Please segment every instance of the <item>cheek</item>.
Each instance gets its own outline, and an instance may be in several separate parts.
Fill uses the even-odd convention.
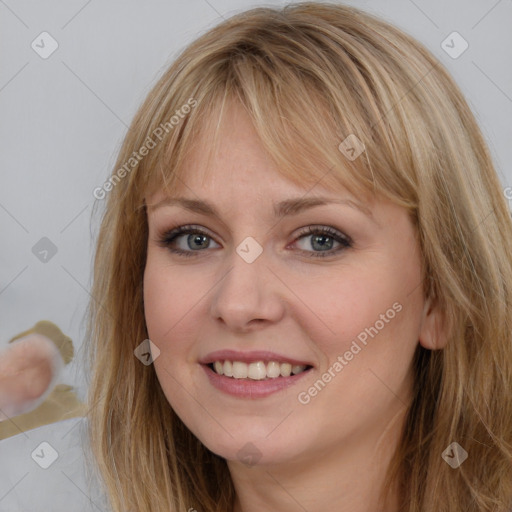
[[[190,273],[185,274],[177,268],[171,268],[167,265],[148,255],[148,260],[144,274],[144,304],[145,316],[149,337],[159,344],[172,336],[174,332],[186,323],[184,318],[192,309],[198,300],[197,287],[198,283],[190,278]]]
[[[312,278],[302,279],[294,284],[294,292],[306,307],[301,308],[302,314],[297,316],[297,321],[301,322],[303,327],[323,350],[329,353],[340,350],[360,333],[380,319],[380,315],[389,310],[388,317],[394,317],[396,312],[393,308],[394,303],[401,300],[395,283],[366,267],[363,272],[340,272],[337,276],[334,272],[327,278],[316,280]]]
[[[391,379],[400,379],[404,376],[392,368],[399,363],[405,375],[418,341],[423,301],[418,283],[421,275],[419,267],[415,261],[406,261],[390,256],[386,262],[366,262],[363,268],[351,267],[349,272],[332,273],[328,279],[310,277],[295,282],[294,291],[306,306],[296,311],[295,319],[311,341],[311,348],[320,354],[321,370],[326,371],[341,355],[346,361],[351,370],[342,372],[355,377],[369,368],[379,369]]]
[[[145,320],[149,339],[157,346],[160,352],[154,361],[154,366],[158,379],[169,402],[176,408],[180,401],[180,386],[175,383],[188,381],[188,377],[184,378],[190,371],[187,365],[183,364],[192,344],[193,336],[185,334],[188,317],[193,306],[197,301],[193,297],[194,283],[184,277],[184,273],[175,268],[169,268],[169,264],[148,253],[143,284]]]

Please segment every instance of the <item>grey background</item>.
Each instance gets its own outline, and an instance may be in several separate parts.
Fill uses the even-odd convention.
[[[76,386],[82,399],[86,391],[79,364],[84,333],[83,317],[89,297],[92,258],[99,217],[90,218],[94,201],[93,190],[107,180],[126,129],[137,108],[160,74],[186,44],[230,14],[258,5],[285,5],[282,1],[259,3],[247,0],[129,1],[109,0],[38,1],[0,0],[0,244],[0,349],[13,336],[43,319],[51,320],[73,339],[77,353],[75,361],[66,368],[62,381]],[[504,187],[512,185],[511,115],[512,111],[512,0],[354,0],[346,2],[377,14],[418,38],[447,66],[469,101],[488,142]],[[440,45],[454,31],[458,31],[470,46],[458,59],[451,58]],[[44,30],[58,42],[58,49],[45,60],[30,46]],[[36,257],[32,249],[44,236],[51,240],[57,251],[46,263]]]

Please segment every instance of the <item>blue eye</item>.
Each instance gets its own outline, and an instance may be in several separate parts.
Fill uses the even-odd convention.
[[[351,238],[332,228],[325,226],[309,226],[302,230],[297,240],[311,238],[309,243],[312,248],[318,247],[319,251],[305,251],[311,253],[307,256],[316,257],[323,257],[330,256],[353,246]],[[331,250],[334,243],[341,244],[337,249]]]
[[[210,244],[208,240],[212,238],[204,231],[191,225],[183,225],[164,233],[159,240],[159,245],[168,248],[170,252],[174,253],[181,256],[195,256],[197,252],[209,247]],[[177,249],[172,246],[177,243],[177,240],[184,235],[188,235],[186,238],[186,242],[189,248],[192,247],[199,248],[199,250],[189,250]]]
[[[161,247],[164,247],[174,254],[187,257],[194,256],[205,249],[210,248],[210,242],[212,238],[208,233],[197,227],[190,225],[184,225],[170,230],[166,232],[159,238],[158,243]],[[334,229],[326,226],[308,226],[301,231],[295,241],[305,238],[311,238],[310,247],[317,250],[310,251],[301,249],[309,257],[322,257],[331,256],[345,249],[352,247],[352,241],[349,237]],[[175,248],[175,244],[185,235],[187,235],[184,240],[189,250],[181,248]],[[340,247],[332,250],[334,243],[340,244]]]

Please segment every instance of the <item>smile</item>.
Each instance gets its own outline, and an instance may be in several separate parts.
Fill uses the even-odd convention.
[[[199,359],[199,363],[210,383],[213,387],[225,394],[244,399],[260,399],[274,394],[298,383],[314,370],[314,365],[308,359],[292,358],[286,355],[268,351],[244,351],[224,349],[213,352]]]
[[[248,363],[241,361],[219,360],[208,365],[216,374],[235,379],[243,379],[260,380],[275,379],[281,377],[287,377],[299,374],[305,371],[309,367],[306,365],[293,365],[287,362],[269,361],[259,361]]]

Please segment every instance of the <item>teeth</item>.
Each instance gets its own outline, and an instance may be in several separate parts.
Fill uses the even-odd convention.
[[[271,378],[275,378],[279,377],[281,373],[280,370],[280,364],[274,361],[272,361],[267,364],[266,373],[267,371],[267,377]]]
[[[305,370],[306,367],[303,365],[293,365],[291,368],[291,373],[294,375],[298,374]]]
[[[256,380],[260,380],[265,379],[267,375],[265,363],[261,361],[249,364],[248,369],[248,377],[251,379]]]
[[[219,374],[219,375],[223,375],[224,374],[223,365],[220,361],[216,361],[214,364],[214,366],[215,372]]]
[[[255,362],[248,364],[244,362],[236,361],[227,361],[214,361],[213,366],[214,370],[217,374],[239,379],[263,380],[269,378],[288,377],[293,374],[296,375],[302,372],[306,369],[306,365],[292,365],[289,363],[281,363],[274,361],[266,363],[262,361]]]
[[[224,375],[226,375],[228,377],[233,377],[233,373],[232,364],[230,361],[225,361],[223,365],[223,369]]]
[[[288,363],[282,363],[280,366],[281,375],[284,377],[287,377],[291,375],[291,373],[292,365]]]
[[[233,361],[233,377],[237,379],[246,378],[247,378],[248,374],[248,365],[242,362],[235,361],[234,363]]]

